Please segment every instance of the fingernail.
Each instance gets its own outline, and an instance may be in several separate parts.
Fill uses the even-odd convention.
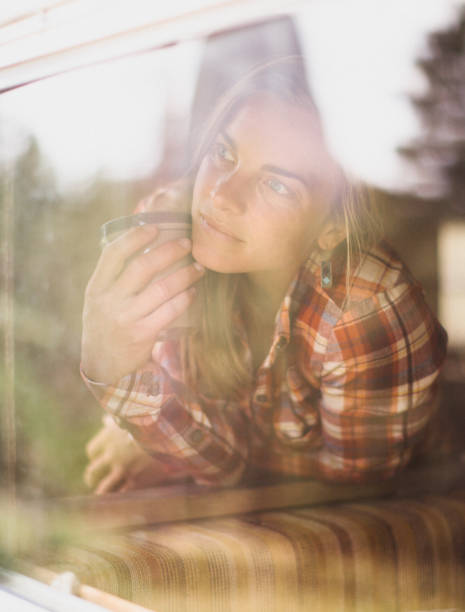
[[[192,244],[190,239],[188,238],[183,238],[179,240],[179,244],[184,248],[186,249],[190,249]]]

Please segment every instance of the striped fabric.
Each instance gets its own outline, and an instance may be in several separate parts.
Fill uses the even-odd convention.
[[[55,571],[74,570],[82,581],[159,612],[304,612],[405,612],[417,610],[465,609],[465,490],[447,496],[425,496],[409,500],[392,499],[303,508],[277,512],[266,512],[231,518],[220,518],[162,525],[117,535],[101,547],[93,541],[72,550],[53,567]]]

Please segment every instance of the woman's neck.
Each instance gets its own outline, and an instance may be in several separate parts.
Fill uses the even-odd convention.
[[[244,279],[242,298],[242,311],[252,357],[254,371],[262,364],[268,352],[272,342],[275,325],[276,315],[292,279],[288,275],[279,277],[275,274],[266,274],[262,273],[258,275],[247,275]]]
[[[263,308],[265,313],[272,313],[275,315],[295,275],[296,271],[283,270],[283,271],[261,271],[247,274],[245,290],[247,297],[247,302],[254,305],[259,308]]]

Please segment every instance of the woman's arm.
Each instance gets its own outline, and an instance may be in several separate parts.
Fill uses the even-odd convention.
[[[240,479],[248,452],[241,414],[228,408],[219,411],[208,410],[208,400],[188,398],[187,391],[180,382],[179,350],[166,342],[156,346],[166,349],[163,364],[151,357],[158,333],[193,301],[190,287],[203,273],[191,265],[156,283],[150,281],[157,271],[185,255],[187,249],[179,243],[169,243],[147,253],[142,252],[145,246],[157,234],[147,226],[130,232],[106,247],[87,288],[83,319],[83,332],[81,373],[88,387],[107,412],[120,418],[125,428],[131,432],[145,450],[174,469],[184,468],[200,483],[231,484]],[[167,188],[158,189],[139,203],[135,212],[143,212],[162,208],[179,209],[188,197],[188,185],[181,181]]]
[[[224,486],[235,484],[240,478],[245,467],[248,454],[247,426],[241,411],[231,410],[225,402],[223,409],[212,409],[206,398],[189,398],[189,393],[179,379],[179,351],[176,343],[165,342],[159,346],[163,352],[162,364],[149,360],[144,367],[124,377],[114,385],[102,385],[89,380],[83,372],[83,377],[90,390],[106,411],[121,420],[121,425],[131,433],[144,450],[172,469],[180,469],[194,478],[198,484],[212,484]]]
[[[328,341],[321,379],[320,417],[324,444],[317,458],[317,470],[327,478],[344,481],[363,482],[392,477],[408,462],[418,444],[423,439],[436,407],[437,377],[446,352],[447,335],[427,306],[419,286],[403,283],[359,303],[343,315],[334,327]]]
[[[86,451],[89,461],[84,473],[84,481],[97,495],[116,491],[121,492],[131,490],[151,487],[165,483],[171,483],[186,479],[187,475],[181,472],[167,469],[166,464],[147,454],[134,439],[129,432],[119,427],[109,414],[105,414],[103,420],[103,426],[86,445]]]

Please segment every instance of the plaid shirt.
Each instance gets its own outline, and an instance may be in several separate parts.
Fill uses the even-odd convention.
[[[312,258],[305,262],[285,297],[277,317],[273,340],[264,362],[257,372],[253,387],[245,390],[239,400],[215,399],[201,395],[193,396],[183,383],[178,346],[175,342],[158,343],[155,360],[112,386],[94,384],[84,376],[85,381],[105,410],[118,417],[144,448],[173,468],[186,470],[200,484],[233,484],[257,470],[280,474],[312,477],[344,482],[365,482],[391,477],[408,462],[415,448],[423,439],[434,414],[438,372],[446,351],[447,335],[426,304],[421,288],[392,250],[382,243],[365,254],[352,279],[349,303],[344,303],[346,286],[345,259],[343,252],[333,258],[333,287],[327,291],[321,288],[319,262]]]

